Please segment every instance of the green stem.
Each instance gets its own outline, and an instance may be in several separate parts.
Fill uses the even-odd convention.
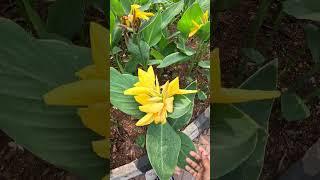
[[[189,78],[191,75],[191,73],[195,65],[198,61],[199,58],[202,57],[204,46],[207,44],[203,41],[201,41],[200,45],[197,47],[196,54],[192,57],[191,62],[191,66],[189,66],[188,72],[187,74]]]
[[[250,24],[249,31],[246,44],[246,47],[255,48],[256,44],[256,37],[258,33],[260,28],[262,25],[272,1],[270,0],[262,0],[259,6],[259,8],[257,14],[257,15],[252,23]]]

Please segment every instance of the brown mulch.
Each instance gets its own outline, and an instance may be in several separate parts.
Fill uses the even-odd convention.
[[[306,104],[311,109],[311,116],[305,120],[294,122],[287,122],[281,115],[279,100],[276,101],[270,121],[269,133],[270,135],[267,146],[265,160],[261,180],[271,180],[276,179],[286,171],[293,163],[302,158],[307,149],[311,147],[320,137],[320,100],[316,98]],[[303,26],[307,21],[297,20],[291,17],[286,17],[282,20],[278,31],[274,32],[272,28],[273,24],[271,22],[272,14],[270,13],[263,25],[258,35],[257,42],[257,48],[269,61],[278,58],[279,62],[279,90],[285,91],[294,81],[313,67],[312,58],[305,41],[305,35],[303,30]],[[256,0],[241,1],[240,6],[222,13],[220,16],[218,31],[215,35],[214,47],[219,47],[221,52],[222,70],[223,81],[226,86],[237,86],[258,69],[254,64],[247,64],[243,67],[244,59],[241,58],[240,50],[244,44],[248,30],[249,24],[254,17],[258,4]],[[311,79],[304,83],[303,89],[299,89],[298,94],[302,97],[306,97],[315,87],[320,88],[320,73],[316,73]],[[270,12],[274,10],[272,5]]]

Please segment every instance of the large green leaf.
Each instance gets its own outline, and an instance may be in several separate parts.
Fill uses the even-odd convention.
[[[85,9],[85,2],[82,0],[81,1],[77,0],[57,0],[49,7],[48,14],[48,19],[47,26],[48,32],[55,33],[60,35],[66,38],[71,39],[75,36],[75,34],[80,32],[82,27],[84,23]]]
[[[320,59],[320,28],[316,26],[309,24],[310,25],[306,25],[304,29],[305,29],[307,43],[312,55],[313,59],[315,63],[319,63]]]
[[[99,158],[93,151],[91,145],[92,141],[102,139],[83,126],[75,108],[56,107],[48,106],[43,101],[43,95],[54,88],[66,83],[75,81],[74,73],[78,70],[91,63],[91,57],[89,49],[70,45],[59,41],[47,40],[37,40],[33,38],[19,26],[9,20],[0,18],[0,41],[5,43],[0,43],[0,83],[6,86],[0,86],[0,97],[3,102],[0,106],[0,128],[17,142],[41,158],[62,168],[66,169],[87,179],[100,179],[106,172],[106,160]]]
[[[133,116],[137,118],[139,118],[143,115],[141,111],[139,111],[138,107],[139,105],[135,100],[133,96],[124,95],[124,91],[127,89],[134,87],[133,85],[138,81],[137,77],[127,74],[122,74],[115,69],[111,67],[110,70],[110,101],[113,106],[117,108],[121,111],[125,113]]]
[[[181,146],[178,158],[178,164],[177,164],[180,168],[184,169],[187,164],[186,159],[188,156],[191,160],[190,151],[192,151],[196,152],[196,149],[192,140],[187,135],[182,132],[178,131],[177,133],[180,137],[181,141]]]
[[[161,40],[162,34],[162,30],[161,26],[162,20],[162,16],[159,12],[159,14],[155,15],[141,31],[141,32],[143,35],[143,37],[144,41],[148,43],[150,47],[154,46]]]
[[[178,158],[181,146],[181,141],[179,136],[172,128],[168,122],[162,125],[156,125],[152,123],[149,127],[147,131],[146,140],[146,147],[149,160],[153,168],[161,180],[168,180],[172,175],[176,166],[177,166]]]
[[[174,97],[174,108],[173,106],[174,111],[168,115],[169,118],[176,119],[181,117],[187,113],[192,105],[191,99],[190,101],[186,96],[182,95],[178,95]]]
[[[111,10],[116,16],[120,17],[125,15],[126,14],[121,2],[119,1],[121,0],[111,0],[110,5],[111,3]]]
[[[235,107],[231,105],[214,105],[213,110],[213,117],[214,121],[213,128],[214,128],[213,135],[213,160],[214,164],[213,169],[213,177],[218,178],[227,174],[235,169],[247,159],[248,159],[254,150],[257,142],[257,130],[258,126],[250,117]]]
[[[289,14],[294,16],[299,19],[307,19],[316,21],[320,21],[320,1],[318,0],[285,0],[287,1],[283,2],[284,10],[286,12]]]
[[[173,4],[167,8],[167,9],[162,12],[162,23],[161,25],[162,29],[168,26],[168,24],[172,22],[172,21],[175,17],[176,16],[183,10],[184,2],[183,0],[182,0],[178,2],[174,4]]]
[[[281,98],[281,108],[282,114],[287,121],[291,121],[302,120],[307,118],[310,116],[310,112],[309,108],[305,105],[304,101],[296,94],[294,93],[289,93],[287,92],[283,94]]]
[[[176,53],[173,53],[165,57],[160,65],[157,66],[157,68],[162,68],[172,65],[172,64],[184,62],[190,59],[190,57],[186,55],[179,52],[174,52]]]
[[[237,108],[238,107],[255,120],[257,124],[259,124],[260,128],[258,131],[258,141],[255,149],[251,156],[235,170],[224,176],[219,180],[229,180],[240,179],[255,180],[259,179],[263,164],[264,160],[265,149],[267,141],[268,135],[268,122],[271,112],[273,100],[266,100],[260,101],[237,104]],[[263,67],[259,70],[240,86],[241,88],[250,89],[256,89],[275,90],[277,83],[277,61],[272,61]]]
[[[175,130],[179,130],[185,126],[185,125],[189,123],[189,122],[192,117],[194,105],[194,102],[195,94],[186,94],[185,96],[191,101],[191,105],[187,111],[184,115],[178,118],[174,119],[173,119],[169,117],[168,116],[169,120],[168,120],[171,125]],[[190,84],[190,85],[186,87],[186,89],[191,90],[195,90],[197,89],[197,85],[196,81],[195,81]]]
[[[134,43],[132,39],[130,39],[128,45],[128,52],[129,50],[131,57],[132,55],[132,60],[136,61],[136,63],[141,63],[142,65],[146,64],[149,59],[150,53],[150,47],[146,42],[141,40],[140,42],[136,43]]]
[[[177,27],[179,31],[181,31],[186,37],[190,32],[191,30],[194,26],[192,22],[192,20],[193,20],[199,23],[201,22],[201,17],[203,14],[203,12],[199,4],[200,3],[194,3],[191,7],[186,10],[181,18],[178,23]]]

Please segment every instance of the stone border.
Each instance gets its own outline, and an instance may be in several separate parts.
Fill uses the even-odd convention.
[[[152,168],[149,162],[147,155],[144,155],[144,156],[132,162],[114,169],[112,170],[111,171],[110,179],[113,180],[123,180],[133,178],[137,176],[141,175],[152,169]],[[189,136],[192,140],[199,136],[204,130],[209,128],[210,126],[210,105],[199,117],[186,127],[183,131],[185,134]]]

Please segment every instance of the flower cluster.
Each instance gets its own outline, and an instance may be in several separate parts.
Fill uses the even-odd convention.
[[[181,94],[197,93],[197,90],[188,90],[180,89],[179,80],[178,76],[177,78],[170,82],[168,80],[164,85],[160,86],[157,76],[155,76],[152,66],[150,66],[147,71],[143,71],[142,69],[138,69],[138,77],[139,81],[131,88],[124,91],[124,95],[133,95],[135,99],[142,106],[139,106],[139,110],[147,114],[139,120],[136,124],[138,126],[142,126],[150,124],[153,122],[157,124],[161,123],[162,124],[166,123],[166,120],[168,113],[172,113],[174,110],[174,104],[173,106],[174,99],[174,95]]]

